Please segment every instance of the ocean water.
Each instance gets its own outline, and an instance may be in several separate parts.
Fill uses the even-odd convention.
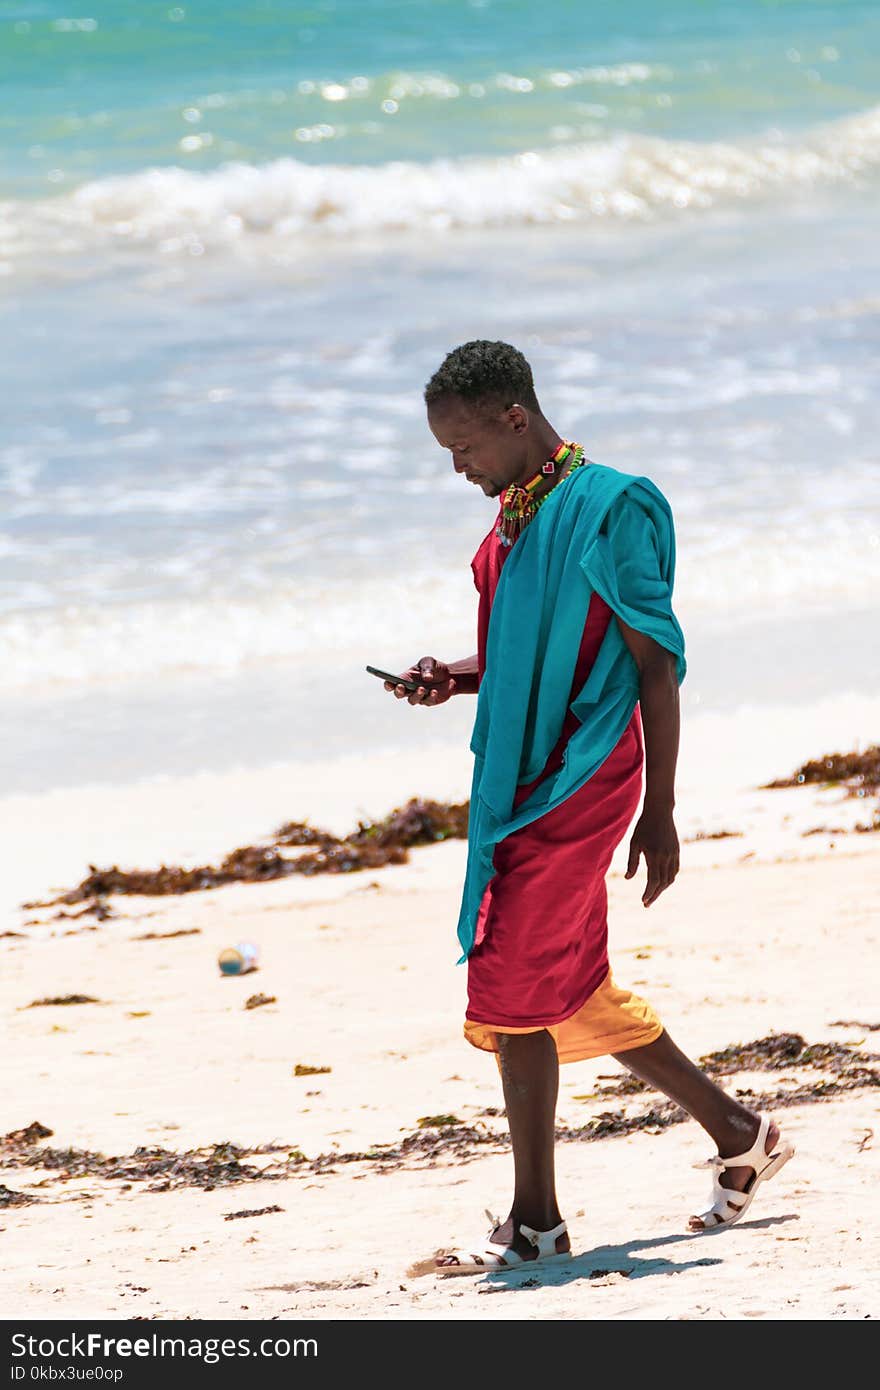
[[[362,666],[400,667],[428,652],[453,659],[475,649],[475,599],[468,561],[494,518],[494,506],[455,475],[425,424],[421,389],[448,349],[472,337],[506,338],[530,357],[543,409],[559,431],[584,443],[591,459],[654,478],[674,506],[678,543],[676,604],[689,644],[688,710],[877,687],[880,532],[878,197],[880,193],[880,8],[868,3],[576,3],[572,0],[400,0],[186,5],[0,2],[0,312],[4,349],[0,476],[0,771],[7,792],[310,756],[370,745],[401,753],[426,734],[466,738],[474,707],[465,700],[431,713],[396,706]]]

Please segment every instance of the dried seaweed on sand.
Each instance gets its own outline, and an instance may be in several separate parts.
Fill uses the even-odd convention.
[[[296,1146],[279,1143],[243,1146],[226,1141],[180,1153],[143,1145],[129,1155],[112,1157],[86,1150],[45,1146],[40,1141],[53,1133],[38,1122],[0,1138],[0,1166],[5,1169],[32,1169],[44,1173],[43,1184],[86,1177],[128,1183],[146,1183],[148,1191],[163,1192],[192,1186],[207,1191],[248,1182],[294,1179],[309,1175],[331,1175],[347,1164],[369,1165],[376,1174],[471,1161],[483,1153],[508,1149],[510,1136],[478,1119],[468,1124],[449,1114],[417,1120],[414,1130],[393,1143],[378,1143],[363,1151],[322,1153],[310,1159]],[[747,1090],[750,1106],[763,1111],[818,1103],[880,1087],[879,1056],[834,1043],[807,1043],[800,1034],[784,1033],[721,1049],[700,1060],[718,1076],[771,1072],[779,1083],[765,1091]],[[582,1125],[558,1124],[555,1135],[559,1142],[594,1142],[638,1132],[658,1134],[689,1119],[685,1112],[670,1100],[651,1098],[646,1109],[627,1109],[634,1091],[627,1078],[619,1086],[600,1093],[605,1097],[616,1095],[624,1103],[594,1115]]]
[[[11,1207],[19,1207],[33,1204],[41,1200],[33,1195],[21,1193],[8,1188],[4,1185],[0,1183],[0,1209]]]
[[[253,1209],[246,1209],[225,1213],[223,1220],[228,1221],[238,1219],[251,1218],[261,1216],[267,1214],[282,1213],[285,1209],[278,1205],[270,1205],[265,1207]]]
[[[248,997],[243,1008],[247,1011],[277,1002],[277,996],[269,996],[261,993],[257,993]]]
[[[79,1005],[101,1003],[97,998],[83,994],[71,993],[66,995],[49,997],[38,999],[23,1007],[28,1008]]]
[[[808,783],[825,785],[842,784],[857,794],[860,790],[864,792],[880,792],[880,745],[873,745],[863,751],[854,751],[846,753],[833,753],[805,763],[790,777],[775,780],[765,785],[763,789],[772,789],[792,787]]]
[[[164,940],[190,936],[196,934],[201,934],[201,928],[186,928],[165,932],[149,932],[137,935],[131,938],[133,940],[143,941],[154,940]]]
[[[862,751],[857,750],[845,753],[832,753],[805,763],[789,777],[777,779],[763,785],[761,789],[778,789],[809,785],[828,787],[838,786],[844,788],[848,798],[865,799],[872,795],[878,798],[871,822],[858,824],[852,828],[859,833],[880,832],[880,745],[873,745]],[[806,834],[833,833],[848,833],[844,827],[817,827]]]
[[[286,822],[272,835],[270,844],[240,847],[228,853],[218,866],[204,865],[192,868],[163,864],[156,870],[104,868],[89,864],[89,874],[75,887],[51,899],[23,903],[25,910],[88,901],[94,904],[79,913],[92,911],[101,916],[110,915],[103,902],[111,894],[153,896],[174,895],[214,888],[233,882],[265,882],[296,874],[345,873],[408,862],[408,848],[467,836],[468,803],[444,803],[414,798],[378,822],[359,822],[357,829],[342,838],[303,822]],[[307,852],[293,857],[280,853],[279,848],[305,848]]]

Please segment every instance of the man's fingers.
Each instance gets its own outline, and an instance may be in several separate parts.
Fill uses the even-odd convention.
[[[656,897],[663,891],[663,871],[658,862],[652,855],[650,859],[645,855],[648,860],[648,881],[645,885],[645,890],[641,897],[647,909]]]
[[[452,677],[447,682],[439,685],[419,685],[415,691],[409,691],[405,685],[401,684],[394,685],[389,681],[384,681],[384,689],[393,693],[398,700],[406,698],[411,705],[425,704],[435,706],[441,703],[456,691],[458,685]],[[415,678],[407,674],[408,679]]]
[[[627,868],[624,878],[629,879],[636,873],[641,852],[634,839],[630,844]]]
[[[658,854],[647,852],[646,859],[648,870],[647,882],[643,896],[643,902],[645,906],[649,906],[661,892],[664,885],[664,873],[665,857]]]
[[[643,894],[643,905],[647,907],[652,903],[661,889],[660,886],[661,880],[657,874],[649,872],[645,890]]]
[[[648,879],[643,897],[643,903],[646,907],[651,905],[670,884],[676,876],[677,866],[670,855],[656,856],[649,863]]]

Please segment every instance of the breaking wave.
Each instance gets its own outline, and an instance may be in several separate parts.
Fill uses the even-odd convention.
[[[427,162],[393,161],[376,165],[314,165],[288,157],[263,164],[226,163],[211,171],[195,172],[172,166],[87,182],[69,194],[49,200],[0,202],[0,265],[9,273],[17,260],[51,249],[55,258],[108,244],[134,245],[172,257],[232,251],[263,256],[268,239],[282,247],[356,239],[392,232],[452,233],[457,230],[550,224],[644,223],[731,205],[755,204],[837,186],[866,189],[875,183],[880,167],[880,105],[865,112],[818,127],[796,138],[777,136],[734,143],[673,140],[626,135],[607,141],[523,151],[513,156],[444,158]]]

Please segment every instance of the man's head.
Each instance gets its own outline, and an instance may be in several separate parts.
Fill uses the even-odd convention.
[[[454,469],[479,486],[488,497],[498,496],[509,484],[523,482],[536,468],[529,465],[543,449],[546,426],[535,392],[530,365],[519,350],[502,341],[475,340],[459,346],[449,353],[424,389],[429,427],[440,445],[451,450]]]

